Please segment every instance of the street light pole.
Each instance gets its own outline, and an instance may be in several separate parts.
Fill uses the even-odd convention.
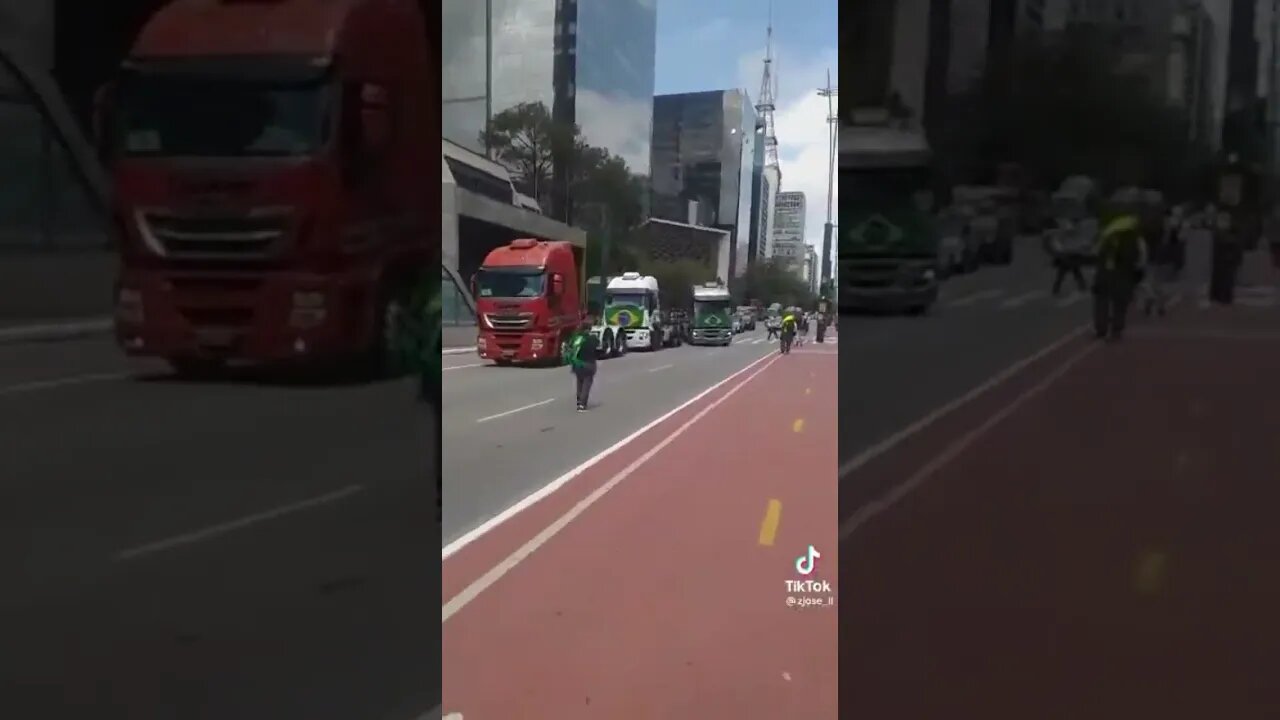
[[[834,228],[832,221],[832,215],[835,159],[838,134],[838,119],[834,105],[834,99],[838,94],[837,88],[831,85],[830,72],[828,68],[826,86],[818,90],[819,95],[828,98],[828,114],[827,121],[829,133],[828,190],[826,221],[824,225],[824,231],[820,280],[819,285],[820,289],[831,280],[831,259]]]

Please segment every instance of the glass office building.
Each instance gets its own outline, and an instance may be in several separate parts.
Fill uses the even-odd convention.
[[[585,141],[624,159],[633,173],[648,176],[649,170],[656,34],[656,0],[442,0],[443,136],[478,152],[485,152],[480,136],[487,118],[523,102],[542,102],[557,118],[578,124]]]
[[[718,227],[732,232],[730,265],[734,277],[741,277],[752,264],[760,246],[759,237],[761,224],[753,211],[754,201],[762,197],[758,185],[763,176],[764,149],[754,109],[746,92],[740,89],[657,96],[654,100],[651,168],[652,174],[650,208],[652,216],[673,221]]]

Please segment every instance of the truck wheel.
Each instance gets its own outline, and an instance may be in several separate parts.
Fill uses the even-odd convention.
[[[205,358],[180,357],[178,358],[169,358],[168,363],[176,376],[185,380],[215,380],[226,372],[226,363],[220,360]]]

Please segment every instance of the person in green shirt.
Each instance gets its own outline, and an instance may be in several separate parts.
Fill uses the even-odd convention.
[[[401,360],[405,368],[419,377],[419,392],[420,398],[438,408],[440,399],[441,351],[440,319],[441,305],[439,280],[431,281],[431,273],[426,272],[413,289],[406,309],[403,331],[400,338]]]
[[[596,373],[598,350],[596,338],[591,332],[594,323],[592,315],[588,314],[571,336],[566,346],[566,357],[576,381],[576,400],[578,412],[584,412],[588,409],[589,397]]]

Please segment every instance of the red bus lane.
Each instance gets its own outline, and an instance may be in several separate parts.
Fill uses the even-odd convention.
[[[502,720],[519,717],[590,718],[650,718],[837,717],[836,586],[836,351],[806,348],[787,356],[773,356],[721,391],[712,394],[615,457],[596,464],[564,489],[573,503],[608,485],[610,489],[568,522],[525,523],[554,495],[494,530],[520,561],[498,559],[493,565],[507,570],[496,579],[487,564],[500,552],[467,548],[445,561],[446,589],[442,650],[445,716],[456,712],[466,720]],[[795,563],[812,545],[819,554],[811,575],[798,574]],[[545,540],[530,553],[516,553],[518,546],[537,536]],[[788,589],[787,581],[811,580],[809,587]],[[788,607],[788,596],[797,604],[819,602],[825,607]]]
[[[1187,314],[1133,328],[1124,343],[1097,348],[882,511],[864,519],[842,542],[841,586],[850,591],[840,632],[841,672],[848,683],[840,701],[848,717],[1112,718],[1117,717],[1280,717],[1280,689],[1273,680],[1280,663],[1280,576],[1274,569],[1280,542],[1277,430],[1280,426],[1280,316],[1234,307],[1206,317]],[[1089,342],[1081,340],[1029,374],[913,438],[910,457],[884,458],[845,478],[844,484],[881,483],[880,473],[892,472],[900,482],[906,466],[920,467],[947,453],[963,428],[974,428],[1017,400]]]

